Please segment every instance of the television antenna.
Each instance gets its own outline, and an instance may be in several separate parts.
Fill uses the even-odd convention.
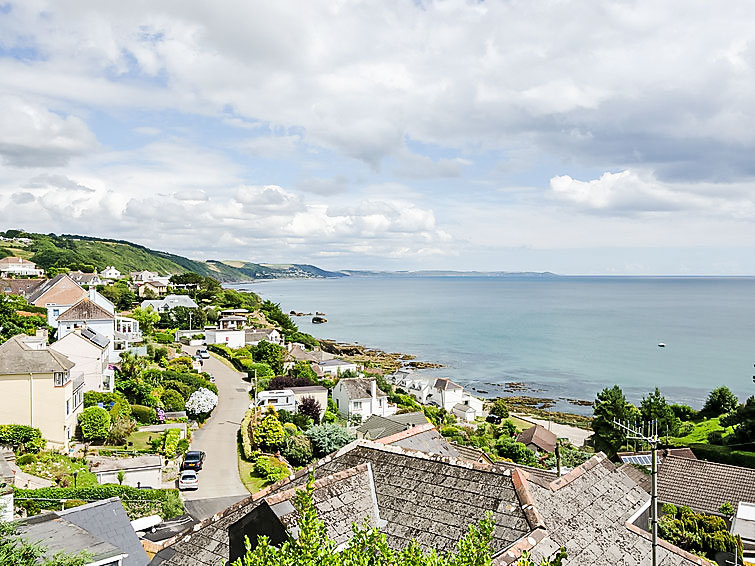
[[[638,440],[643,441],[650,445],[651,451],[651,521],[652,543],[652,566],[658,566],[657,555],[658,536],[657,532],[658,522],[657,495],[658,495],[657,484],[657,451],[659,442],[658,431],[658,424],[657,420],[650,421],[642,423],[631,423],[614,419],[613,424],[620,429],[627,433],[627,439]]]

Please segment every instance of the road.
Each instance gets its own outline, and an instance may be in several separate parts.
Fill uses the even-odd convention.
[[[204,360],[203,370],[214,376],[219,398],[218,404],[211,416],[199,430],[195,431],[189,449],[205,451],[206,457],[203,468],[199,473],[199,490],[183,492],[187,509],[195,518],[204,519],[249,495],[239,478],[237,462],[237,431],[250,402],[247,383],[242,380],[240,373],[233,370],[211,355],[210,359]],[[184,347],[184,351],[193,355],[197,348]]]

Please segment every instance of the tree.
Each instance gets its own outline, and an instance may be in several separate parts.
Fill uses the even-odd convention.
[[[321,408],[321,404],[313,397],[304,397],[298,407],[298,412],[312,418],[315,424],[318,424],[320,420]]]
[[[317,376],[309,363],[305,361],[298,361],[290,371],[289,374],[292,378],[307,379],[311,384],[317,380]]]
[[[615,385],[611,388],[605,388],[598,394],[594,406],[594,417],[591,425],[594,432],[594,445],[596,449],[604,452],[610,457],[614,457],[625,442],[625,433],[614,425],[614,420],[635,422],[639,416],[638,410],[627,400],[619,386]]]
[[[721,424],[725,426],[730,426],[734,427],[733,435],[736,440],[740,442],[752,442],[755,437],[755,396],[750,396],[745,403],[739,406],[733,411],[721,419]]]
[[[139,322],[141,331],[146,334],[151,334],[154,329],[154,325],[159,322],[160,316],[151,306],[145,307],[147,308],[138,307],[132,312],[132,317]]]
[[[85,409],[78,417],[80,425],[83,439],[86,441],[102,441],[106,439],[110,428],[111,420],[109,412],[102,407],[93,406]]]
[[[502,418],[508,418],[509,414],[508,408],[504,399],[502,398],[496,398],[489,412]]]
[[[136,294],[130,289],[125,281],[118,281],[110,285],[103,285],[97,287],[98,292],[112,302],[118,310],[130,310],[137,299]]]
[[[253,353],[254,361],[267,364],[274,371],[276,375],[281,375],[283,372],[283,367],[285,359],[285,352],[284,348],[272,343],[263,340],[258,345],[254,347]]]
[[[308,378],[302,377],[278,376],[270,380],[267,387],[268,390],[274,390],[287,389],[293,387],[304,387],[314,385]]]
[[[285,434],[281,423],[274,408],[268,407],[263,417],[254,430],[254,442],[261,448],[266,451],[272,451],[276,450],[281,446],[285,439]]]
[[[176,306],[169,311],[165,312],[160,315],[160,326],[167,328],[175,328],[185,330],[203,328],[207,323],[207,316],[204,310],[191,307],[180,306]]]
[[[31,305],[22,297],[0,294],[0,343],[4,342],[15,335],[22,334],[34,335],[37,329],[42,328],[49,328],[46,322],[45,309]]]
[[[323,424],[311,427],[305,434],[311,440],[316,456],[320,457],[331,453],[339,449],[354,440],[354,436],[344,428],[335,424],[330,423],[328,424]]]
[[[125,470],[119,470],[116,477],[119,484],[120,485],[122,485],[124,480],[125,480],[126,474]]]
[[[727,386],[722,386],[713,390],[709,395],[701,412],[704,415],[708,417],[715,417],[735,410],[738,404],[738,399]]]
[[[645,422],[657,421],[659,435],[663,436],[666,433],[671,436],[675,436],[679,430],[681,423],[680,419],[675,415],[674,411],[667,403],[665,397],[661,394],[660,389],[656,387],[653,393],[649,393],[647,397],[643,396],[640,407],[641,420]]]
[[[290,464],[297,467],[307,465],[313,459],[313,451],[311,442],[308,437],[301,435],[297,435],[291,437],[286,440],[281,450],[283,456],[288,460]]]
[[[535,453],[522,443],[517,441],[510,437],[503,435],[497,441],[495,447],[497,453],[500,457],[509,459],[516,463],[527,465],[534,465],[538,462]]]

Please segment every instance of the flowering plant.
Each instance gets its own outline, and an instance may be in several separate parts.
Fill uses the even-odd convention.
[[[194,415],[206,414],[211,412],[217,404],[218,400],[218,396],[208,389],[204,388],[200,388],[191,395],[186,403],[186,411],[191,414]]]

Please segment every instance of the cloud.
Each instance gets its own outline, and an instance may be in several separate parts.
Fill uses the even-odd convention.
[[[54,174],[41,174],[31,179],[28,183],[23,186],[26,188],[40,188],[53,187],[66,190],[90,192],[95,192],[94,189],[85,186],[75,181],[64,175]]]
[[[18,167],[53,166],[65,165],[72,157],[93,149],[96,145],[95,136],[81,119],[73,115],[62,116],[50,111],[42,105],[15,96],[3,95],[0,99],[0,106],[3,110],[0,114],[0,156],[7,165]]]
[[[325,196],[340,194],[347,192],[349,188],[349,180],[345,177],[340,175],[332,178],[322,178],[308,177],[301,180],[296,184],[297,190]]]

